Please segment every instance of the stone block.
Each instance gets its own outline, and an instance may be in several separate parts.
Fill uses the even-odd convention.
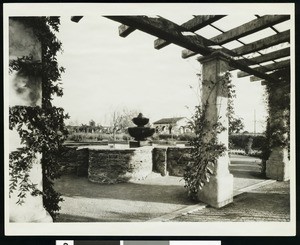
[[[272,179],[280,181],[285,181],[289,180],[290,176],[289,169],[290,171],[290,165],[288,157],[288,150],[284,148],[280,147],[275,147],[277,148],[272,149],[272,151],[269,158],[266,163],[266,177]]]
[[[227,174],[225,175],[215,176],[211,176],[209,182],[205,184],[198,194],[198,200],[208,204],[213,207],[218,208],[222,207],[232,202],[233,202],[233,175],[231,174]]]
[[[99,183],[108,184],[112,184],[116,183],[133,181],[143,179],[147,177],[152,171],[152,147],[142,147],[134,149],[126,149],[92,150],[90,149],[89,155],[88,178],[90,181]]]
[[[163,176],[165,176],[168,174],[167,171],[167,148],[154,148],[152,153],[153,171],[153,172],[158,173],[159,173]]]
[[[88,172],[89,158],[89,150],[86,148],[82,149],[78,149],[76,153],[77,153],[77,176],[86,177],[88,176]]]
[[[183,177],[185,170],[186,167],[189,162],[192,161],[191,152],[191,148],[183,148],[173,147],[169,147],[167,150],[167,170],[170,176],[176,176]]]

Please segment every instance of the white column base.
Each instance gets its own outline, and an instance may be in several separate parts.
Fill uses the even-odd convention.
[[[290,165],[288,158],[288,150],[284,148],[280,147],[273,148],[270,156],[266,163],[266,177],[272,179],[280,181],[286,181],[290,179],[290,175],[289,171]]]
[[[211,206],[216,208],[220,208],[228,204],[233,202],[233,175],[228,173],[229,174],[217,176],[211,176],[209,182],[205,184],[203,188],[199,191],[198,196],[198,200],[210,205]]]

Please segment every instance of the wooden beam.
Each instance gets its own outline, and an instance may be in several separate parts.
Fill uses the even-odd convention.
[[[254,76],[251,76],[250,78],[250,82],[261,81],[262,79],[258,77]]]
[[[284,68],[283,68],[271,73],[272,76],[274,76],[278,77],[279,80],[283,86],[289,86],[290,84],[290,68],[288,67]],[[262,83],[260,84],[264,85],[267,85],[269,81],[264,80],[260,82]]]
[[[156,36],[169,42],[171,42],[182,47],[187,47],[194,52],[199,53],[203,55],[207,55],[212,53],[212,49],[206,47],[214,44],[207,39],[204,38],[198,35],[192,35],[186,36],[181,33],[186,30],[182,27],[168,20],[161,18],[150,18],[146,16],[104,16],[110,19],[120,22],[133,28],[138,29],[149,34]]]
[[[197,34],[188,36],[182,34],[183,28],[180,26],[168,20],[161,18],[150,18],[146,16],[103,16],[105,17],[140,30],[147,33],[158,37],[182,47],[190,50],[205,56],[211,54],[216,51],[208,47],[215,45],[215,43]],[[223,50],[229,53],[223,55],[227,56],[230,66],[235,67],[240,70],[262,78],[268,80],[272,81],[277,82],[277,79],[259,71],[257,71],[249,67],[246,59],[237,61],[231,58],[232,51],[223,48]]]
[[[181,25],[183,27],[188,31],[190,31],[194,32],[220,19],[226,16],[227,15],[198,15],[186,22]]]
[[[278,62],[271,64],[260,67],[253,68],[254,70],[262,72],[263,71],[266,69],[268,69],[270,71],[277,70],[282,68],[289,67],[290,65],[290,60],[283,60],[285,61]],[[237,77],[239,78],[252,75],[246,72],[242,72],[242,71],[237,73]]]
[[[217,44],[221,45],[231,41],[235,40],[253,33],[259,31],[277,24],[287,20],[290,19],[290,15],[265,15],[260,18],[256,19],[253,20],[242,25],[232,29],[226,32],[212,38],[210,40],[214,41]]]
[[[232,51],[238,55],[244,55],[250,53],[267,48],[285,42],[289,42],[290,40],[290,31],[288,30],[277,34],[273,35],[259,40],[243,46],[238,48],[233,49]]]
[[[124,24],[120,25],[118,29],[119,31],[119,36],[124,37],[126,37],[131,33],[136,30],[136,29],[129,26],[123,25]]]
[[[249,59],[251,62],[256,63],[256,64],[265,62],[278,59],[280,58],[284,58],[285,57],[290,56],[290,47],[282,49],[272,52],[259,56]]]
[[[83,17],[84,16],[71,16],[71,21],[78,23]]]
[[[182,24],[181,27],[185,28],[187,32],[188,31],[194,32],[218,20],[226,16],[227,15],[199,15],[197,16],[196,16],[192,19]],[[167,40],[160,39],[156,39],[154,42],[154,48],[156,49],[160,49],[170,44],[170,42],[165,41]]]
[[[186,49],[182,50],[181,58],[182,57],[184,59],[197,55],[198,54],[190,50]]]

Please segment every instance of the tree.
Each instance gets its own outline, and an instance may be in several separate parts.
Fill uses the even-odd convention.
[[[128,127],[130,127],[134,126],[132,119],[138,115],[138,111],[134,110],[129,110],[126,108],[124,108],[120,111],[116,110],[112,112],[110,126],[112,130],[113,134],[113,139],[116,140],[116,133],[125,132],[127,132]]]

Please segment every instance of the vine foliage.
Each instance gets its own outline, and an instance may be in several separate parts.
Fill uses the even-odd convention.
[[[194,130],[196,136],[190,141],[191,147],[192,145],[191,153],[193,161],[189,162],[185,170],[184,176],[185,186],[191,199],[197,199],[197,195],[204,185],[209,182],[210,178],[214,173],[214,169],[218,158],[223,154],[226,149],[225,145],[218,142],[217,135],[224,131],[226,129],[219,121],[220,117],[217,115],[217,121],[213,123],[207,120],[209,99],[212,93],[216,88],[219,83],[223,83],[219,86],[225,89],[229,96],[228,104],[233,102],[229,102],[234,96],[233,86],[231,82],[231,74],[228,72],[223,75],[220,80],[215,83],[211,81],[210,91],[205,102],[201,105],[196,106],[195,113],[190,123],[191,128]],[[227,110],[228,114],[233,113],[232,107],[231,110]]]
[[[62,51],[62,44],[56,37],[55,32],[59,31],[60,20],[59,17],[14,17],[14,20],[18,21],[26,26],[31,28],[42,45],[42,62],[33,61],[32,56],[26,56],[10,61],[9,68],[10,73],[14,71],[18,72],[26,76],[38,76],[42,78],[42,106],[29,107],[25,106],[14,106],[9,108],[9,127],[11,130],[16,129],[21,139],[25,146],[19,149],[10,153],[10,162],[9,167],[10,181],[9,192],[18,191],[18,199],[17,204],[23,204],[27,193],[29,192],[33,195],[42,195],[44,206],[54,219],[57,217],[59,209],[59,202],[62,201],[61,194],[56,192],[53,187],[53,179],[60,177],[57,158],[62,148],[62,144],[67,136],[67,131],[65,127],[64,120],[70,116],[65,114],[63,108],[56,107],[52,105],[53,95],[62,96],[63,94],[60,81],[61,73],[64,72],[64,68],[59,66],[56,58],[57,52]],[[37,189],[36,183],[32,183],[29,177],[29,173],[36,156],[42,153],[43,191]]]
[[[268,110],[269,117],[267,119],[267,125],[265,133],[265,141],[262,150],[262,160],[265,165],[271,153],[271,149],[278,147],[282,147],[288,149],[288,152],[290,152],[290,82],[289,84],[290,79],[289,78],[284,81],[283,80],[280,84],[276,84],[271,82],[267,82],[265,91],[266,97],[266,102]]]

